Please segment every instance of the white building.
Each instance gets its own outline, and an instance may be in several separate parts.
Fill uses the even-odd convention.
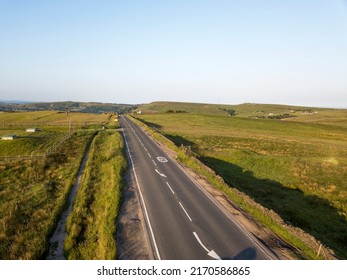
[[[40,130],[37,128],[29,128],[25,130],[27,131],[25,132],[36,132]]]
[[[13,140],[18,137],[15,135],[4,135],[6,136],[2,136],[2,140]]]

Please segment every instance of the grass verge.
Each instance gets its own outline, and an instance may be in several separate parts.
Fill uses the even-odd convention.
[[[67,259],[115,259],[117,254],[117,248],[115,240],[116,224],[120,202],[123,183],[123,176],[126,169],[127,162],[124,153],[123,141],[121,135],[117,132],[109,130],[110,131],[100,131],[93,141],[91,145],[89,157],[82,177],[80,186],[74,203],[73,210],[68,219],[67,226],[67,236],[64,246]]]

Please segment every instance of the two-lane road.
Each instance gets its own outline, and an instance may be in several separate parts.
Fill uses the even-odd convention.
[[[164,153],[156,143],[134,123],[122,115],[120,121],[122,127],[127,148],[145,217],[148,233],[154,253],[156,259],[189,259],[193,260],[208,259],[271,259],[276,258],[254,238],[251,234],[247,232],[234,221],[223,208],[192,179],[182,169],[174,160]]]

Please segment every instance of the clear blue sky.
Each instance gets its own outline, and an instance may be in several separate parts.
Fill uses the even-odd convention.
[[[95,0],[41,1],[21,0],[0,0],[0,100],[59,101],[65,100],[125,103],[141,103],[162,100],[235,104],[244,102],[277,103],[331,107],[347,107],[347,0],[167,0],[156,1],[148,0]]]

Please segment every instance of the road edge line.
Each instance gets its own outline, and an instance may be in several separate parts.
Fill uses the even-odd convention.
[[[149,217],[145,202],[143,196],[142,192],[137,176],[131,153],[128,144],[127,138],[125,134],[125,131],[123,131],[123,135],[127,149],[127,150],[130,160],[132,168],[132,169],[135,179],[139,192],[141,200],[144,210],[146,219],[150,232],[155,249],[156,254],[158,258],[158,260],[161,260],[161,258],[156,241],[154,234]]]

